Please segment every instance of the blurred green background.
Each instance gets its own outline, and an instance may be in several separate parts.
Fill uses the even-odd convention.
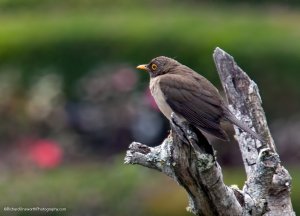
[[[240,66],[252,77],[259,87],[268,121],[283,163],[289,170],[293,178],[292,198],[294,210],[300,214],[300,174],[299,170],[300,156],[300,10],[298,1],[255,1],[247,2],[238,0],[226,1],[203,1],[191,0],[183,2],[174,0],[163,1],[87,0],[0,0],[0,170],[1,214],[16,215],[34,215],[23,212],[4,212],[3,207],[48,207],[67,208],[66,212],[54,213],[50,215],[124,215],[147,216],[186,215],[187,197],[184,191],[174,182],[160,173],[140,167],[124,165],[123,158],[130,142],[134,140],[153,146],[159,144],[168,133],[168,123],[157,110],[148,90],[148,75],[135,70],[136,65],[147,62],[154,57],[161,55],[172,57],[198,71],[220,88],[220,84],[212,58],[213,49],[218,46],[233,55]],[[245,178],[239,150],[236,144],[222,143],[216,145],[219,160],[224,170],[224,176],[226,184],[238,184],[241,188]]]

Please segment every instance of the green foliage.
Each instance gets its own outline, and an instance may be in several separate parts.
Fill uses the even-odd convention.
[[[292,188],[291,192],[292,202],[295,213],[296,211],[296,215],[299,214],[300,214],[300,180],[300,173],[298,168],[296,166],[294,169],[290,169],[289,171],[292,177]]]
[[[2,206],[17,207],[15,206],[30,207],[48,207],[67,208],[67,215],[81,215],[87,212],[97,215],[100,212],[106,213],[110,215],[132,215],[134,204],[132,199],[134,188],[138,186],[140,179],[136,169],[132,168],[124,169],[115,165],[111,171],[103,166],[89,165],[91,166],[71,167],[66,167],[54,171],[8,176],[6,180],[0,184],[0,191],[6,197],[1,204]]]
[[[78,9],[50,10],[47,14],[42,10],[3,14],[0,18],[0,66],[19,68],[23,73],[25,81],[45,68],[55,68],[59,73],[64,75],[69,95],[73,95],[73,84],[80,76],[98,65],[119,62],[125,62],[134,65],[145,62],[157,55],[165,55],[174,57],[205,75],[215,83],[219,82],[211,56],[214,48],[218,46],[231,53],[241,65],[255,80],[260,85],[266,107],[266,112],[272,111],[273,116],[282,115],[282,105],[273,106],[273,100],[280,101],[285,105],[288,99],[290,103],[288,113],[296,112],[300,104],[299,100],[291,100],[285,96],[289,93],[294,98],[300,98],[300,89],[298,84],[300,77],[298,70],[300,66],[300,50],[298,21],[300,16],[295,13],[284,13],[268,12],[246,9],[223,9],[210,6],[202,7],[164,7],[160,8],[141,6],[142,7],[101,8],[99,5],[93,9]],[[280,87],[276,86],[280,83]]]
[[[1,203],[1,209],[5,206],[14,207],[58,207],[67,208],[67,213],[58,215],[80,215],[84,214],[99,215],[100,212],[104,215],[151,215],[155,216],[170,215],[190,215],[184,211],[187,204],[187,195],[177,184],[167,177],[157,172],[137,166],[131,166],[123,165],[120,158],[105,165],[89,164],[82,164],[79,166],[66,166],[53,171],[18,173],[2,173],[2,179],[0,183],[0,192],[4,198]],[[234,168],[224,168],[224,178],[227,185],[236,184],[241,188],[244,184],[245,178],[243,170]],[[297,168],[288,168],[293,177],[292,197],[294,210],[299,213],[300,193],[300,174]],[[18,215],[25,215],[22,212]],[[167,198],[169,202],[164,202]]]
[[[129,215],[146,215],[145,211],[152,215],[151,209],[147,209],[151,204],[151,199],[155,200],[158,194],[152,194],[146,187],[151,187],[155,191],[163,179],[156,172],[136,167],[126,166],[118,158],[117,163],[112,161],[110,165],[84,164],[86,165],[64,167],[56,170],[40,172],[15,173],[3,173],[3,177],[0,184],[0,192],[5,199],[2,200],[1,205],[2,211],[5,206],[12,207],[31,207],[50,208],[54,207],[59,208],[67,208],[67,212],[60,212],[56,215],[97,215],[101,214],[106,215]],[[185,215],[184,205],[186,205],[186,196],[180,198],[181,203],[176,207],[172,207],[173,215]],[[175,183],[172,183],[169,189],[174,190]],[[20,212],[16,215],[27,215],[23,212]]]
[[[0,0],[0,10],[6,11],[15,10],[36,10],[48,8],[61,9],[88,8],[92,8],[101,6],[110,7],[117,7],[143,5],[151,6],[152,5],[158,5],[161,7],[167,5],[182,4],[186,5],[191,4],[195,6],[203,4],[215,4],[230,5],[232,6],[238,4],[245,6],[263,6],[267,7],[271,5],[284,5],[285,7],[292,6],[299,6],[299,1],[295,0],[284,1],[280,0],[255,0],[246,2],[239,0],[226,0],[228,1],[220,0],[209,1],[207,0],[188,0],[183,2],[178,0],[167,0],[163,1],[155,0],[145,0],[141,1],[137,0],[116,0],[112,1],[104,0],[45,0],[41,1],[37,0],[29,0],[25,1],[21,0]]]

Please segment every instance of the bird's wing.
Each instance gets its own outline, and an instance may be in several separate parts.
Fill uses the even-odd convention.
[[[191,123],[201,130],[217,137],[224,140],[229,140],[226,134],[220,126],[220,121],[223,115],[222,101],[217,90],[209,81],[204,78],[199,76],[193,77],[187,77],[180,75],[174,75],[176,74],[168,75],[167,74],[162,76],[159,82],[161,90],[165,97],[166,101],[175,113],[178,113]],[[205,88],[202,86],[205,85]]]

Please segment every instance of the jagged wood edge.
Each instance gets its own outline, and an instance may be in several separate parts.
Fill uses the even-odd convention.
[[[214,60],[229,104],[229,107],[236,117],[246,123],[250,127],[254,128],[256,132],[262,136],[264,140],[263,144],[248,134],[242,131],[238,127],[234,127],[236,135],[235,136],[239,144],[247,176],[247,180],[244,186],[243,190],[245,205],[243,215],[283,215],[294,215],[290,197],[291,178],[287,170],[281,165],[279,156],[276,151],[275,144],[268,127],[264,111],[261,105],[262,102],[257,85],[235,62],[234,58],[220,48],[216,48],[213,55]]]

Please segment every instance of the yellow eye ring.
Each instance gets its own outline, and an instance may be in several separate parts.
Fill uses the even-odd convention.
[[[156,64],[152,64],[151,67],[151,68],[154,72],[157,68],[157,65]]]

